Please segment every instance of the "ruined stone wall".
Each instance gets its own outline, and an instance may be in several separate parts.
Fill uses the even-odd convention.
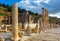
[[[0,26],[2,23],[3,18],[4,20],[4,16],[0,16]]]

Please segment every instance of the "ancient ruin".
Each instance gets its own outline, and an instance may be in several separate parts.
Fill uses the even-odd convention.
[[[25,40],[28,40],[28,38],[31,38],[32,36],[34,36],[34,35],[36,36],[37,35],[48,30],[51,28],[49,21],[48,10],[46,8],[42,8],[42,15],[41,16],[38,16],[38,18],[35,18],[35,15],[33,16],[29,14],[29,12],[18,13],[18,4],[16,3],[12,6],[12,12],[11,12],[12,14],[8,18],[7,16],[4,17],[1,19],[1,21],[0,21],[1,23],[0,23],[0,32],[3,32],[6,35],[7,34],[9,37],[8,37],[10,39],[10,41],[25,41]],[[6,40],[7,38],[6,38],[7,36],[6,37],[3,34],[2,37],[0,37],[0,41],[8,41],[8,40]],[[52,25],[56,27],[56,24]],[[6,19],[4,20],[4,18]],[[7,20],[9,21],[7,22]],[[6,22],[4,23],[4,21]],[[28,38],[26,38],[27,36]],[[11,20],[13,20],[11,21]],[[37,17],[37,16],[36,16]],[[3,20],[3,21],[2,21]],[[12,23],[12,24],[11,23]]]

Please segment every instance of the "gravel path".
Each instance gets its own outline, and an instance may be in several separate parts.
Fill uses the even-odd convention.
[[[29,41],[60,41],[60,28],[56,28],[58,29],[53,29],[47,32],[44,32],[44,33],[31,38],[31,39],[26,40]]]

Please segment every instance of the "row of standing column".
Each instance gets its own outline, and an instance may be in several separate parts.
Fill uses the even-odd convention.
[[[17,3],[13,5],[13,7],[12,7],[12,28],[13,30],[12,30],[13,35],[12,36],[13,36],[13,39],[14,41],[18,41],[18,38],[20,38],[18,37],[18,6]],[[46,9],[42,8],[42,18],[39,20],[40,21],[39,23],[41,28],[42,27],[42,24],[44,28],[48,28],[49,27],[49,18],[48,18],[48,11]],[[28,14],[28,27],[27,30],[28,30],[28,35],[30,35],[32,33],[30,32],[29,21],[30,19]],[[44,21],[42,22],[42,21]],[[43,23],[43,24],[42,23]],[[40,28],[39,29],[40,29]]]

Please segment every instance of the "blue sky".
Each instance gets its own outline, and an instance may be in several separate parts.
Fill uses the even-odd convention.
[[[0,3],[4,4],[3,3],[5,4],[12,5],[17,2],[20,2],[20,0],[0,0]]]
[[[42,11],[41,7],[42,8],[43,7],[47,9],[49,12],[49,16],[54,16],[55,17],[56,16],[60,18],[60,0],[32,0],[34,1],[30,0],[0,0],[0,3],[9,4],[7,5],[12,5],[17,2],[20,8],[22,8],[33,11],[34,12],[38,12],[40,15]]]

